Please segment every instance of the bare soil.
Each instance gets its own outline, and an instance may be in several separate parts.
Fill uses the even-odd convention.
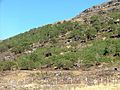
[[[77,70],[73,70],[75,71],[70,70],[66,71],[60,70],[53,71],[43,70],[34,70],[30,71],[24,70],[10,71],[6,71],[0,72],[0,90],[119,90],[120,88],[120,72],[119,70],[109,69],[102,69],[100,70],[95,69],[87,71]]]

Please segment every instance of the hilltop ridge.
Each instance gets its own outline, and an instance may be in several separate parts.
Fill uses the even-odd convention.
[[[120,3],[120,0],[111,0],[109,1],[104,3],[100,5],[92,6],[92,7],[85,10],[78,15],[73,18],[73,20],[80,19],[78,18],[83,18],[83,16],[87,18],[88,17],[91,15],[98,14],[104,14],[108,12],[113,12],[111,11],[116,10],[120,11],[119,7]]]

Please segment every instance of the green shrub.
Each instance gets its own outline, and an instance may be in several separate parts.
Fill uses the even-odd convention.
[[[24,70],[30,70],[35,68],[35,65],[32,59],[31,61],[29,58],[29,56],[23,56],[21,57],[17,60],[19,68],[19,69]]]
[[[16,62],[14,61],[0,61],[0,71],[8,70],[17,69],[18,69],[18,66]]]

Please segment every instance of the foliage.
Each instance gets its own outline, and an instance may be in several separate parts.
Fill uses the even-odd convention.
[[[8,70],[17,69],[18,69],[18,67],[15,61],[0,61],[0,71]]]
[[[0,61],[0,70],[10,70],[13,68],[21,69],[23,70],[27,70],[38,69],[44,67],[56,67],[60,69],[72,69],[79,60],[81,65],[86,65],[84,66],[89,67],[93,65],[97,62],[113,63],[116,64],[120,62],[120,41],[119,37],[115,37],[113,36],[120,35],[120,26],[118,22],[117,24],[115,20],[120,19],[120,12],[114,12],[116,11],[112,12],[107,12],[105,18],[101,15],[96,15],[90,16],[88,20],[89,20],[87,24],[85,23],[81,23],[77,21],[65,21],[54,24],[45,25],[45,26],[32,29],[29,31],[10,38],[2,41],[1,43],[0,41],[0,53],[6,52],[8,51],[12,53],[15,53],[15,55],[21,55],[15,59],[17,60],[5,61]],[[38,48],[33,52],[29,54],[24,54],[23,56],[23,52],[31,50],[33,50],[33,44],[36,44],[34,43],[39,43],[44,45]],[[46,58],[46,53],[50,53],[51,55],[47,57]],[[69,40],[71,40],[71,43],[64,43]],[[81,41],[85,41],[82,44]],[[68,49],[67,46],[71,46]],[[106,37],[105,38],[105,39],[102,38]],[[115,38],[110,38],[113,37]]]

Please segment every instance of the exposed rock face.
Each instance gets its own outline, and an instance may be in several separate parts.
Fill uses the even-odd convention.
[[[0,60],[14,60],[16,58],[14,53],[9,52],[5,52],[1,54],[0,55]]]

